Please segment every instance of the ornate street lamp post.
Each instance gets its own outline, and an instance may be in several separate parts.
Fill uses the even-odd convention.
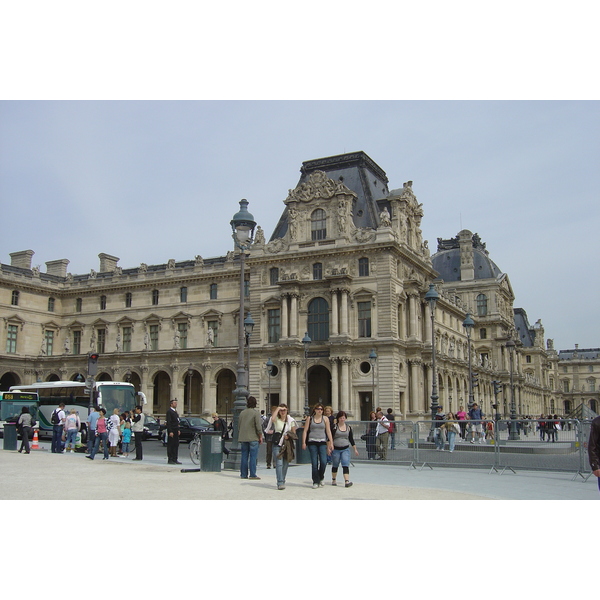
[[[250,338],[255,325],[255,324],[249,312],[244,320],[245,343],[247,348],[247,362],[248,384],[248,393],[249,391],[250,365]]]
[[[506,346],[509,352],[510,370],[510,388],[511,392],[510,415],[510,423],[509,440],[519,440],[520,438],[517,428],[517,421],[515,400],[514,379],[514,361],[515,343],[512,338],[507,341]]]
[[[236,388],[233,392],[236,398],[233,405],[233,438],[230,452],[224,464],[226,470],[239,470],[241,463],[240,449],[238,441],[239,430],[238,426],[239,414],[247,407],[248,387],[248,373],[245,367],[244,360],[245,330],[244,324],[245,306],[245,261],[246,253],[252,244],[254,231],[256,224],[252,215],[247,210],[248,202],[245,198],[239,201],[240,209],[234,216],[230,223],[232,228],[234,244],[239,249],[240,265],[240,302],[239,321]]]
[[[310,412],[309,406],[308,391],[308,354],[310,345],[312,341],[307,332],[306,332],[302,342],[304,346],[305,368],[305,391],[304,414],[305,418],[309,416]]]
[[[368,359],[371,366],[372,378],[372,391],[373,411],[377,405],[375,395],[375,365],[378,357],[375,349],[371,349]]]
[[[273,371],[274,364],[269,357],[266,365],[268,376],[268,397],[266,406],[265,415],[268,419],[271,413],[271,379]]]
[[[431,319],[431,332],[432,354],[432,384],[431,407],[431,418],[432,422],[430,432],[430,436],[429,441],[433,441],[434,437],[434,422],[438,407],[438,390],[436,366],[436,354],[435,331],[435,310],[439,295],[435,288],[433,282],[425,295],[425,299],[429,304]]]
[[[463,322],[463,326],[466,331],[468,343],[468,387],[469,391],[468,398],[468,409],[470,410],[474,403],[473,383],[472,362],[471,335],[475,324],[469,313],[468,312],[465,319]]]
[[[190,365],[187,372],[188,378],[188,414],[192,415],[192,383],[193,371],[192,364],[190,364]]]

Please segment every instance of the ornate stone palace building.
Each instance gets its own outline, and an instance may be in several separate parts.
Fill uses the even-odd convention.
[[[367,419],[373,407],[391,408],[405,419],[428,418],[432,385],[432,326],[424,295],[433,281],[440,295],[435,314],[435,345],[440,405],[453,412],[468,401],[468,340],[463,323],[468,312],[476,323],[471,338],[473,365],[479,381],[473,395],[488,415],[495,400],[493,380],[505,384],[498,398],[501,414],[510,414],[510,357],[505,344],[512,334],[517,343],[513,371],[516,408],[519,414],[562,413],[574,407],[574,397],[564,387],[560,356],[545,339],[540,320],[532,328],[523,309],[513,309],[514,296],[508,276],[494,264],[479,236],[465,230],[449,241],[440,239],[433,257],[419,229],[424,213],[410,182],[389,191],[386,173],[362,151],[302,163],[300,182],[285,198],[282,215],[268,242],[259,226],[246,262],[245,304],[256,324],[249,340],[249,389],[265,410],[270,403],[286,402],[294,415],[303,414],[307,371],[309,404],[319,401],[349,412],[353,419]],[[11,253],[11,264],[0,265],[0,390],[13,385],[86,376],[88,351],[100,353],[98,380],[131,380],[149,399],[146,411],[164,415],[170,398],[178,397],[183,412],[192,414],[231,413],[236,374],[240,297],[240,260],[233,250],[226,256],[123,268],[116,257],[102,253],[98,271],[76,275],[67,272],[68,259],[46,262],[46,273],[31,267],[33,250]],[[307,331],[312,341],[306,356],[302,340]],[[265,365],[270,358],[275,367],[270,376]],[[585,385],[589,387],[593,371],[588,371]],[[377,361],[368,360],[375,349]]]

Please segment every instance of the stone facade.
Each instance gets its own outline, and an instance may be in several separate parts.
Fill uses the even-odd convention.
[[[249,340],[249,390],[266,410],[271,402],[286,402],[295,416],[304,413],[307,369],[309,405],[319,401],[347,411],[353,419],[366,419],[374,407],[392,408],[399,419],[427,418],[430,412],[432,348],[431,323],[424,296],[433,280],[440,294],[435,317],[435,342],[440,404],[453,412],[468,399],[468,340],[462,324],[468,311],[477,323],[471,340],[474,365],[480,380],[474,396],[489,415],[494,398],[492,380],[508,383],[510,374],[505,342],[516,329],[511,282],[489,259],[480,238],[465,230],[452,240],[438,240],[438,252],[432,257],[419,228],[424,212],[409,182],[390,193],[386,174],[363,152],[304,162],[298,186],[288,192],[280,221],[268,242],[259,226],[246,261],[246,307],[257,324]],[[170,398],[178,397],[183,412],[192,414],[231,413],[236,374],[240,296],[240,260],[233,251],[222,257],[122,268],[118,258],[101,252],[99,270],[75,276],[67,272],[68,259],[48,261],[46,274],[31,266],[32,250],[11,253],[11,265],[2,264],[0,275],[0,387],[86,375],[88,351],[100,352],[98,379],[121,380],[128,378],[149,398],[148,412],[163,415]],[[536,414],[563,407],[556,351],[544,348],[543,329],[529,347],[529,337],[518,344],[514,373],[516,400],[519,414]],[[457,259],[455,268],[461,277],[448,276],[444,269]],[[312,341],[307,355],[301,342],[307,331]],[[507,415],[508,385],[499,401]],[[269,358],[277,366],[270,378],[265,365]],[[372,348],[378,354],[373,368],[368,358]]]

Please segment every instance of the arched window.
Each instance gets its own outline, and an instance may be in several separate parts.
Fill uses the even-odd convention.
[[[487,316],[487,310],[488,308],[487,303],[487,299],[486,295],[482,294],[479,294],[476,299],[477,303],[477,313],[479,317]]]
[[[308,330],[309,336],[313,342],[318,341],[325,341],[329,339],[329,307],[327,301],[323,298],[318,297],[312,300],[308,306]]]
[[[312,213],[311,218],[311,240],[321,240],[325,239],[327,235],[326,228],[326,215],[325,211],[321,209],[317,209]]]

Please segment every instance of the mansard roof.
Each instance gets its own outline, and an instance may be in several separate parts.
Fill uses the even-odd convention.
[[[356,200],[352,208],[352,218],[356,227],[363,228],[377,228],[380,209],[377,205],[377,200],[385,199],[389,195],[388,184],[388,179],[384,170],[375,163],[365,152],[357,152],[316,159],[303,162],[300,170],[301,174],[297,186],[307,182],[311,174],[321,170],[330,179],[341,182],[356,194]],[[282,238],[288,230],[288,212],[286,207],[270,239]]]

